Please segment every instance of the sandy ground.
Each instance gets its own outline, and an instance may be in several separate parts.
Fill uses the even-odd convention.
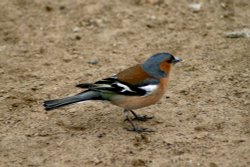
[[[200,10],[187,6],[194,1],[178,0],[55,0],[0,0],[0,7],[0,125],[0,166],[59,167],[99,166],[128,167],[146,166],[150,167],[195,166],[218,167],[222,166],[233,167],[250,166],[250,42],[250,38],[226,38],[225,33],[250,27],[250,0],[205,0],[195,1],[202,3]],[[182,63],[175,66],[166,96],[156,105],[137,110],[141,114],[153,115],[154,119],[147,122],[137,122],[138,125],[156,130],[156,132],[139,134],[127,131],[123,128],[130,126],[124,120],[122,109],[108,103],[92,102],[71,106],[56,110],[46,114],[42,107],[42,101],[76,93],[82,91],[74,87],[78,83],[95,81],[111,75],[134,64],[141,63],[151,55],[162,51],[167,51],[184,59]]]

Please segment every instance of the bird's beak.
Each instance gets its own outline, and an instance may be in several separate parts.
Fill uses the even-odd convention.
[[[175,64],[182,61],[182,59],[178,57],[173,57],[176,59],[173,60],[173,64]]]

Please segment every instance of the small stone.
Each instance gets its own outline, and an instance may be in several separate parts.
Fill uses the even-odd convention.
[[[11,106],[16,108],[17,107],[20,105],[17,103],[13,103]]]
[[[100,62],[97,60],[91,60],[93,61],[88,61],[87,63],[92,65],[96,65]]]
[[[219,4],[221,5],[220,6],[224,9],[225,9],[227,8],[227,4],[223,2]]]
[[[45,5],[45,10],[49,12],[50,12],[54,9],[52,7],[47,5],[46,7]]]
[[[75,37],[76,40],[81,40],[81,36],[77,35]]]
[[[191,8],[193,11],[194,12],[199,12],[201,9],[201,5],[203,4],[199,3],[192,3],[188,5],[190,9]]]
[[[75,27],[71,30],[74,32],[79,32],[80,30],[80,28],[79,27]]]
[[[225,33],[225,36],[228,38],[250,38],[250,29],[245,29],[238,31],[234,31]]]
[[[137,166],[135,167],[140,166],[146,166],[146,161],[141,159],[133,159],[131,163],[132,165],[133,166]]]
[[[177,25],[171,23],[168,25],[168,29],[171,30],[175,30],[176,26]]]
[[[94,164],[97,165],[99,164],[102,163],[102,161],[96,157],[95,157],[92,162],[96,163]]]
[[[71,59],[69,58],[63,58],[62,60],[67,63],[71,61]]]
[[[212,24],[210,23],[206,23],[206,25],[205,25],[207,29],[212,29]]]
[[[60,6],[59,9],[61,10],[63,10],[67,7],[63,6]]]
[[[39,88],[35,86],[30,89],[33,91],[37,91],[38,89]]]
[[[105,136],[107,134],[103,133],[101,133],[96,136],[99,138],[101,138]]]
[[[184,95],[188,95],[190,93],[186,90],[181,90],[180,93]]]
[[[154,20],[156,19],[156,16],[155,15],[151,15],[150,17],[149,15],[149,19]]]

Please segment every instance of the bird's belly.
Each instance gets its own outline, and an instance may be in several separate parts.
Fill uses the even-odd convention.
[[[118,95],[114,97],[111,101],[112,104],[116,105],[125,109],[136,109],[144,107],[155,104],[156,103],[160,100],[163,95],[164,94],[158,95],[160,94],[151,94],[153,95],[143,96],[128,96]]]

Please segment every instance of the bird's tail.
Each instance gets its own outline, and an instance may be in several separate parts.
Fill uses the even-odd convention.
[[[79,94],[72,96],[60,99],[59,99],[44,101],[43,105],[45,109],[45,110],[49,111],[50,110],[56,109],[64,106],[88,100],[101,100],[100,92],[92,91],[86,91]]]

